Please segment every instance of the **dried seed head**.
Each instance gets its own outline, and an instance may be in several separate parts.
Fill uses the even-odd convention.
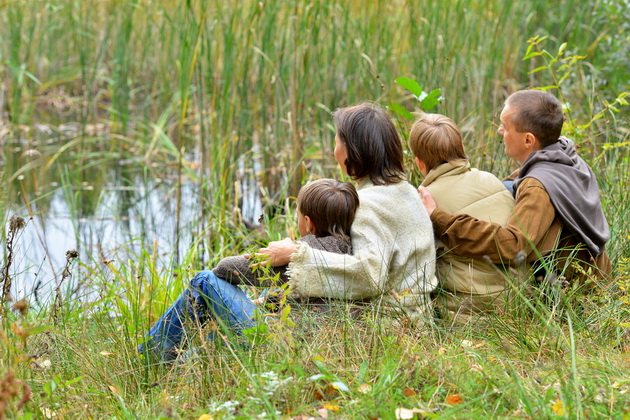
[[[13,310],[20,313],[20,315],[25,316],[28,312],[28,304],[26,300],[20,300],[13,306]]]
[[[25,221],[22,217],[14,216],[10,218],[10,226],[9,224],[10,231],[17,231],[21,229],[25,226],[26,222]]]
[[[66,259],[68,260],[76,258],[80,255],[79,254],[77,250],[68,250],[66,253]]]

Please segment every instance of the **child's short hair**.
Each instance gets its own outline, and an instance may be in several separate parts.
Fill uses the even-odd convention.
[[[359,202],[358,193],[352,184],[332,179],[320,179],[308,183],[300,189],[297,199],[297,206],[301,214],[309,217],[315,226],[317,236],[327,236],[331,235],[349,241],[350,231]]]
[[[456,124],[449,118],[443,115],[437,114],[422,114],[414,123],[409,136],[409,144],[414,155],[423,161],[427,167],[428,171],[442,164],[458,159],[467,159],[464,149],[461,134]]]

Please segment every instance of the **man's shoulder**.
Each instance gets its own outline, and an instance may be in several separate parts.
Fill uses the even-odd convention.
[[[537,178],[530,176],[523,178],[522,181],[518,184],[517,191],[528,188],[541,188],[545,191],[545,188],[541,181],[540,182]]]
[[[533,200],[539,200],[542,198],[549,201],[549,194],[547,190],[541,181],[533,177],[527,177],[522,179],[520,183],[518,183],[515,193],[515,201],[520,201],[524,199]]]

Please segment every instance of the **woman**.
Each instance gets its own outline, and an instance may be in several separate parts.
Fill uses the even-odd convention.
[[[290,287],[297,298],[322,297],[349,300],[372,300],[382,297],[390,303],[389,308],[396,308],[421,320],[428,311],[428,295],[438,285],[435,276],[435,255],[432,225],[416,190],[405,180],[402,145],[394,124],[382,109],[371,103],[335,110],[333,117],[337,127],[334,155],[342,170],[356,182],[360,203],[351,229],[352,255],[333,254],[313,249],[306,244],[294,242],[288,239],[271,243],[257,255],[266,255],[271,266],[289,264]]]
[[[328,298],[348,300],[373,301],[381,298],[388,304],[383,306],[394,311],[397,317],[409,317],[422,322],[429,314],[429,294],[437,285],[435,274],[435,251],[432,225],[416,190],[405,180],[402,145],[394,124],[382,109],[371,103],[335,110],[333,117],[337,126],[334,155],[342,170],[356,182],[360,203],[351,229],[352,255],[338,254],[315,249],[303,242],[296,243],[288,239],[271,243],[257,254],[266,256],[266,263],[275,266],[290,264],[288,271],[292,293],[298,298]],[[191,287],[183,293],[151,329],[149,347],[165,359],[175,358],[183,335],[183,320],[190,319],[203,322],[211,313],[215,319],[239,333],[242,329],[254,326],[255,307],[240,289],[227,283],[209,271],[203,271],[191,280]],[[145,351],[141,344],[139,352]]]

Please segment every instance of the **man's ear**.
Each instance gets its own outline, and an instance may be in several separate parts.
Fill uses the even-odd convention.
[[[316,227],[309,216],[304,216],[308,233],[316,235]]]
[[[541,149],[543,147],[540,147],[540,143],[534,134],[528,131],[525,135],[525,146],[531,150],[533,150],[532,151]]]

